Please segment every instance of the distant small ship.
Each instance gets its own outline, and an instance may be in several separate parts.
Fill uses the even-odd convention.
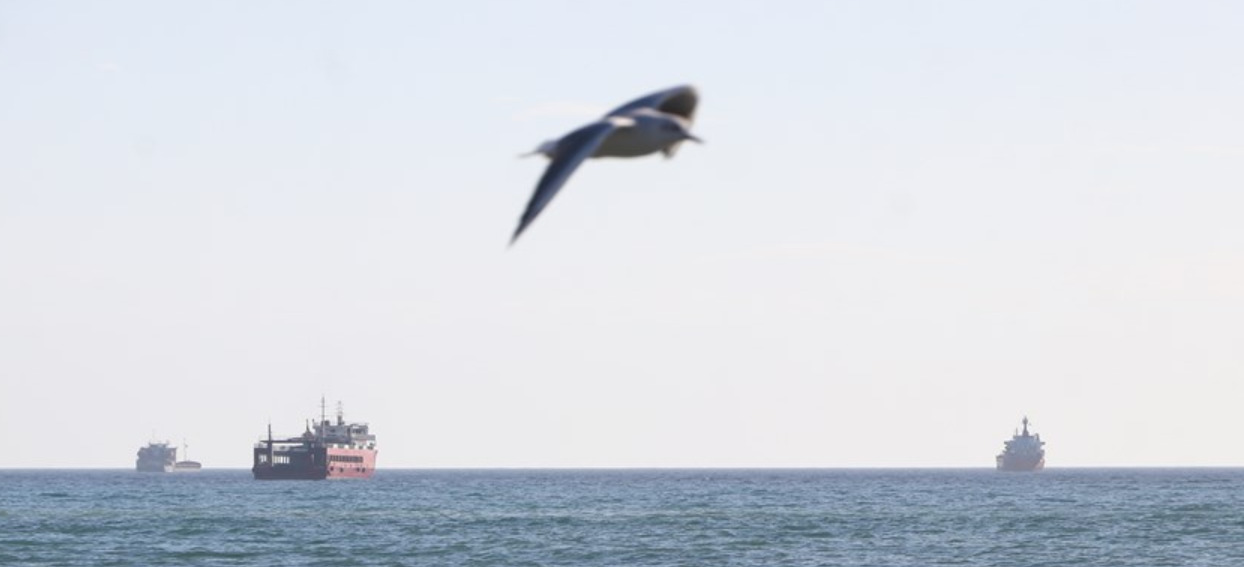
[[[140,448],[137,454],[136,467],[137,472],[172,472],[176,459],[176,448],[171,446],[166,442],[150,442],[147,446]]]
[[[167,442],[153,442],[138,450],[136,464],[136,471],[141,472],[156,472],[160,473],[177,472],[190,472],[199,471],[202,467],[201,463],[187,460],[177,461],[177,448],[172,446]]]
[[[1011,440],[1004,442],[1004,451],[996,457],[996,465],[998,471],[1022,472],[1043,470],[1045,464],[1043,447],[1045,443],[1041,440],[1039,434],[1034,435],[1030,434],[1028,429],[1029,421],[1026,415],[1022,421],[1023,430],[1014,434]]]

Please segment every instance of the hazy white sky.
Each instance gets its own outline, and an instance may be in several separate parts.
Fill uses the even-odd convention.
[[[1244,392],[1244,33],[1244,4],[1233,2],[1076,2],[1030,2],[486,2],[214,3],[0,1],[0,440],[0,467],[130,467],[138,447],[152,438],[189,441],[191,456],[211,467],[249,467],[251,446],[271,421],[278,433],[298,433],[324,395],[376,430],[382,466],[987,466],[1025,413],[1048,442],[1048,466],[1244,464],[1238,431]],[[675,159],[590,161],[512,250],[505,246],[545,162],[514,157],[635,96],[680,83],[695,83],[703,95],[695,130],[708,144],[685,146]]]

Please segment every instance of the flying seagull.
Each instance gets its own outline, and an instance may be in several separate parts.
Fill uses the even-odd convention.
[[[671,158],[684,140],[703,142],[689,132],[699,97],[692,86],[678,86],[644,96],[614,109],[599,120],[579,128],[556,140],[545,141],[529,155],[542,154],[551,160],[528,203],[511,240],[511,246],[555,196],[578,166],[588,157],[637,157],[660,151]]]

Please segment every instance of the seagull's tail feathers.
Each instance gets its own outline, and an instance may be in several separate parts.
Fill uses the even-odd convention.
[[[558,140],[550,140],[542,143],[533,151],[521,154],[517,157],[524,158],[539,155],[543,155],[551,159],[555,157],[558,144]]]

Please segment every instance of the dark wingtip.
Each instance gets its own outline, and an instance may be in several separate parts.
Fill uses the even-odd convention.
[[[526,223],[520,223],[513,234],[511,240],[509,241],[508,248],[512,248],[521,234],[522,234],[525,229],[527,225]]]

